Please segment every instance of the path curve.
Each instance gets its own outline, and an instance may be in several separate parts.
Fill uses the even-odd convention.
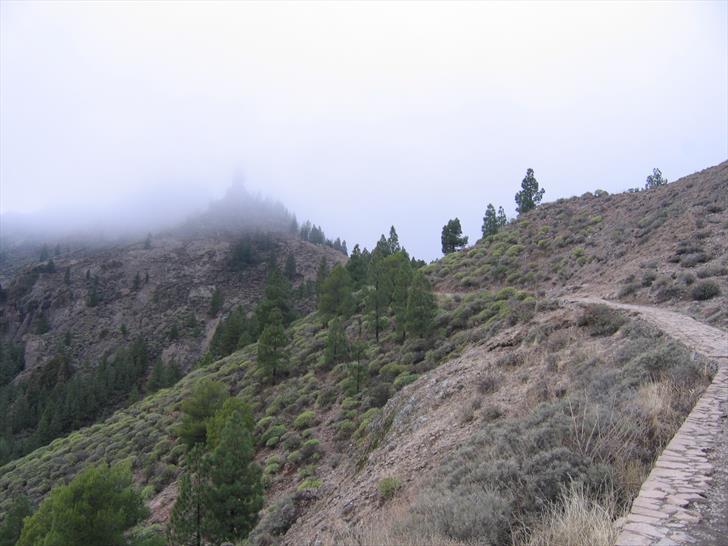
[[[637,313],[640,317],[699,353],[718,362],[718,370],[713,380],[671,441],[662,452],[636,498],[617,541],[617,546],[667,545],[688,544],[728,545],[728,333],[676,312],[653,307],[620,303],[589,296],[576,296],[563,299],[567,302],[582,304],[600,304]]]

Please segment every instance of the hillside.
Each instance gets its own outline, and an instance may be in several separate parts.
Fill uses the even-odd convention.
[[[450,254],[431,266],[428,274],[441,290],[461,291],[502,286],[515,286],[552,294],[580,291],[628,302],[660,305],[685,311],[695,317],[724,327],[728,326],[728,161],[663,186],[647,191],[606,195],[600,191],[544,204],[525,214],[493,236],[482,240],[464,251]],[[715,297],[698,288],[706,283],[715,283],[721,293]]]
[[[593,512],[588,543],[611,544],[616,537],[613,521],[627,510],[655,460],[711,380],[716,365],[631,312],[570,301],[574,293],[680,309],[723,328],[728,321],[725,306],[728,293],[728,162],[652,191],[608,196],[585,196],[542,205],[478,244],[420,269],[389,236],[389,250],[363,263],[357,253],[349,260],[351,308],[333,318],[321,309],[293,322],[287,332],[285,370],[272,381],[257,360],[258,347],[255,343],[188,373],[180,381],[87,428],[76,431],[0,468],[0,512],[21,492],[36,500],[92,463],[129,460],[152,513],[147,528],[165,524],[174,501],[185,451],[175,434],[182,402],[200,384],[214,379],[251,406],[255,417],[256,458],[264,469],[265,508],[250,540],[254,544],[356,544],[409,545],[545,543],[557,504],[579,498]],[[397,276],[409,267],[414,279],[423,270],[434,286],[436,307],[431,330],[421,337],[404,328],[397,302]],[[373,277],[393,270],[394,287],[379,319]],[[170,244],[154,263],[178,248],[180,263],[203,259],[192,242],[181,248]],[[340,333],[358,350],[337,355],[330,342]],[[705,282],[715,283],[719,292],[708,299],[694,298],[693,290]],[[192,292],[203,273],[183,274],[180,282]],[[305,247],[313,275],[321,247]],[[232,281],[225,301],[233,301],[245,287]],[[128,255],[154,254],[156,238],[150,249],[135,247]],[[163,316],[176,316],[161,304],[148,309]],[[358,274],[362,262],[370,271]]]
[[[238,339],[226,341],[226,352],[219,351],[219,338],[229,315],[252,315],[263,298],[272,270],[283,271],[295,297],[290,306],[295,314],[306,315],[315,307],[315,281],[322,263],[328,267],[345,260],[345,244],[326,240],[322,230],[305,223],[299,232],[295,218],[279,203],[255,196],[235,185],[221,201],[211,203],[207,211],[174,228],[134,240],[120,235],[113,243],[86,237],[47,244],[19,232],[2,235],[3,283],[0,287],[0,465],[60,436],[106,417],[161,387],[168,386],[201,361],[222,356],[236,347]]]

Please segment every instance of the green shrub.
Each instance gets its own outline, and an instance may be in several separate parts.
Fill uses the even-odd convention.
[[[269,444],[271,441],[273,445],[277,444],[279,439],[287,432],[285,425],[275,425],[271,427],[262,435],[260,440],[262,444],[270,446]]]
[[[404,372],[395,379],[393,383],[393,387],[398,390],[411,383],[418,379],[419,376],[416,373]]]
[[[707,300],[717,296],[721,293],[719,286],[715,282],[711,281],[701,281],[692,289],[691,294],[693,299],[700,301]]]
[[[298,430],[309,428],[314,425],[316,421],[316,417],[314,411],[308,410],[299,414],[296,418],[293,423],[294,428]]]
[[[349,438],[356,428],[356,424],[352,421],[348,419],[338,422],[336,426],[337,432],[337,438],[341,439],[345,439]]]
[[[313,477],[311,477],[304,480],[297,488],[299,492],[307,490],[313,490],[317,489],[321,487],[322,483],[321,479]]]
[[[393,497],[400,488],[401,484],[399,480],[395,477],[385,477],[380,480],[377,487],[380,495],[383,500],[387,500]]]

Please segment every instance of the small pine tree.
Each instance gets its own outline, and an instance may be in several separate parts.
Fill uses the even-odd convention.
[[[332,366],[346,360],[349,353],[349,347],[345,332],[342,323],[338,318],[334,318],[329,322],[327,339],[324,358],[327,365]]]
[[[44,244],[41,250],[39,259],[41,262],[46,261],[49,259],[50,253],[47,245],[45,244]]]
[[[137,272],[134,277],[133,280],[133,288],[134,290],[138,290],[141,286],[141,277],[139,272]]]
[[[373,258],[368,269],[370,287],[366,297],[366,303],[371,317],[370,322],[374,329],[376,343],[379,343],[380,333],[384,324],[384,320],[391,292],[389,285],[391,280],[388,276],[384,262],[385,258],[380,257],[380,254],[375,251]]]
[[[324,256],[320,261],[318,269],[315,283],[317,296],[320,296],[322,286],[329,274],[329,270],[327,262]]]
[[[245,539],[256,524],[259,512],[263,505],[262,473],[260,468],[254,461],[255,454],[253,440],[249,427],[252,423],[246,421],[245,416],[240,411],[232,411],[227,419],[220,433],[218,443],[209,455],[209,466],[210,486],[208,492],[207,509],[210,513],[208,529],[211,541],[215,543]]]
[[[0,546],[14,546],[20,537],[23,525],[23,519],[32,515],[32,506],[27,497],[21,495],[15,499],[9,508],[2,526],[0,526]]]
[[[407,320],[408,332],[413,335],[419,337],[426,337],[431,331],[434,323],[434,319],[437,309],[436,302],[429,283],[424,275],[419,271],[415,271],[409,293],[407,305]]]
[[[221,291],[218,287],[213,292],[208,313],[211,318],[213,318],[217,316],[222,308],[223,302],[223,296]]]
[[[354,299],[352,293],[353,288],[350,274],[347,268],[338,263],[321,285],[319,295],[318,307],[325,319],[336,316],[347,318],[354,312]]]
[[[88,468],[80,473],[69,484],[55,487],[43,501],[34,515],[25,520],[18,546],[33,546],[41,544],[94,544],[110,546],[122,546],[126,544],[124,532],[142,520],[148,513],[140,496],[133,487],[131,470],[127,467],[119,465],[111,467],[101,465]]]
[[[288,342],[284,327],[282,315],[278,309],[274,308],[269,316],[269,321],[263,330],[258,341],[257,365],[267,379],[275,382],[285,365],[285,348]]]
[[[394,254],[402,250],[399,241],[398,235],[394,226],[391,226],[388,239],[387,237],[387,244],[389,248],[389,253]]]
[[[457,218],[451,220],[443,227],[441,237],[441,245],[443,254],[449,254],[465,247],[468,242],[468,237],[462,235],[462,227],[459,219]]]
[[[498,232],[499,227],[498,220],[495,208],[492,204],[489,203],[486,208],[485,214],[483,220],[482,231],[483,237],[486,237],[494,235]]]
[[[533,169],[529,168],[521,185],[521,191],[517,192],[515,199],[517,206],[517,212],[520,214],[525,213],[534,208],[540,203],[545,192],[543,188],[539,189],[539,185],[534,175]]]
[[[296,279],[297,273],[297,266],[294,254],[293,253],[289,253],[286,259],[286,262],[284,267],[284,271],[285,275],[288,279],[292,281]]]
[[[70,267],[66,267],[64,274],[64,282],[67,286],[71,284],[71,269]]]
[[[208,493],[208,488],[203,446],[199,445],[191,450],[185,458],[185,469],[180,478],[178,495],[171,513],[167,531],[169,543],[174,546],[202,546],[205,532],[208,522],[206,513]]]
[[[645,189],[652,189],[667,184],[668,180],[662,176],[661,170],[658,168],[654,168],[651,175],[647,176],[646,180]]]
[[[190,449],[199,444],[206,443],[207,422],[218,410],[222,408],[225,401],[229,396],[226,388],[222,383],[206,380],[199,383],[195,388],[191,396],[181,403],[182,421],[176,432],[179,437]]]
[[[502,206],[499,206],[498,212],[497,215],[496,223],[499,229],[503,227],[507,224],[507,218],[504,210]]]
[[[367,376],[366,372],[367,372],[364,361],[366,348],[366,344],[359,340],[358,340],[351,344],[351,352],[353,360],[349,365],[348,370],[350,376],[353,381],[355,390],[355,395],[359,393]]]
[[[144,248],[147,249],[151,249],[152,245],[152,234],[150,233],[148,233],[144,243]]]
[[[345,267],[348,270],[353,283],[354,288],[361,288],[367,281],[369,254],[366,250],[362,252],[358,244],[356,244]]]

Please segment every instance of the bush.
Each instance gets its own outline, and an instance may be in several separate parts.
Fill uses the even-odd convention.
[[[707,262],[710,258],[704,253],[700,252],[691,254],[683,255],[680,260],[680,265],[687,268],[695,267],[696,265]]]
[[[721,293],[719,286],[715,282],[709,281],[702,281],[693,288],[691,292],[692,298],[699,301],[707,300],[717,296]]]
[[[314,490],[319,488],[322,484],[321,479],[313,477],[309,477],[304,480],[298,487],[297,489],[299,492],[307,490]]]
[[[634,282],[630,282],[622,286],[618,292],[618,298],[624,298],[634,294],[639,290],[641,284]]]
[[[277,444],[279,439],[287,432],[285,425],[275,425],[271,427],[262,435],[260,440],[262,444],[267,445],[272,442],[272,446],[273,445]]]
[[[728,268],[720,265],[714,264],[705,267],[697,272],[697,276],[702,279],[707,277],[724,276],[728,275]]]
[[[303,412],[297,416],[293,423],[294,428],[298,430],[302,430],[310,427],[314,425],[316,421],[316,417],[313,411],[308,410]]]
[[[603,336],[612,335],[617,332],[627,320],[617,311],[603,304],[593,304],[587,306],[577,320],[577,324],[582,327],[587,327],[591,336]]]
[[[400,489],[401,485],[400,481],[394,477],[385,477],[379,481],[377,487],[380,495],[383,500],[387,500],[393,497],[398,490]]]

